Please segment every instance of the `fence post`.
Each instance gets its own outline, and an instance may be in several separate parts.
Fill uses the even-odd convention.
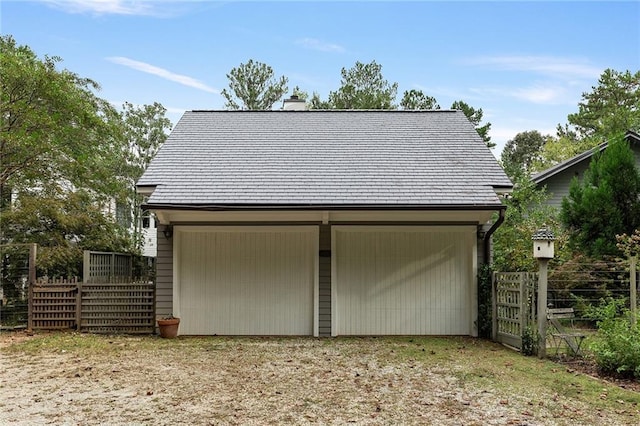
[[[492,275],[492,340],[497,341],[498,324],[497,311],[497,272],[493,272]]]
[[[547,271],[549,259],[543,258],[538,258],[539,267],[538,284],[538,299],[537,313],[538,331],[538,358],[546,358],[546,345],[547,323],[546,313],[547,303]]]
[[[37,254],[37,243],[31,243],[29,250],[29,281],[27,297],[28,297],[28,303],[27,328],[30,332],[33,327],[33,288],[36,282],[37,276],[36,264]]]
[[[527,326],[526,314],[527,310],[524,302],[526,298],[525,289],[525,284],[527,275],[526,271],[522,273],[521,272],[518,280],[520,300],[519,298],[518,303],[518,308],[520,311],[518,315],[518,319],[520,320],[520,337],[524,336],[524,331]],[[520,348],[522,351],[522,341],[520,341]]]
[[[76,295],[76,314],[75,312],[76,331],[79,332],[81,331],[82,306],[82,281],[76,283],[77,292]]]
[[[90,264],[91,256],[90,251],[86,250],[84,250],[83,255],[83,274],[82,279],[81,281],[86,283],[90,282]]]
[[[116,281],[114,281],[115,271],[116,253],[111,253],[110,271],[109,274],[109,281],[107,282],[112,283]]]
[[[27,331],[31,332],[33,328],[33,302],[34,284],[30,282],[28,286],[28,308],[27,327]]]
[[[31,245],[30,243],[29,258],[29,280],[30,284],[35,284],[36,280],[36,267],[37,249],[37,245],[36,243],[32,243]]]
[[[635,327],[637,323],[637,284],[636,280],[637,276],[637,256],[631,256],[630,259],[630,310],[631,314],[632,326]]]

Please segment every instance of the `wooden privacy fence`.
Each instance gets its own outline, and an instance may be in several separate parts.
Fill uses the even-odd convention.
[[[92,283],[40,281],[30,288],[28,328],[33,329],[75,329],[82,332],[101,333],[153,333],[155,317],[154,309],[155,287],[153,282],[145,281],[114,283]]]

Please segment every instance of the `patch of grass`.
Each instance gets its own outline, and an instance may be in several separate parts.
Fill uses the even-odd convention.
[[[358,357],[368,357],[380,365],[416,365],[455,377],[461,385],[490,391],[499,395],[519,395],[523,398],[529,398],[532,409],[541,406],[552,411],[562,409],[562,400],[571,399],[590,409],[611,411],[630,410],[636,412],[640,409],[640,394],[576,372],[552,361],[523,356],[496,343],[467,337],[383,337],[315,339],[311,338],[183,337],[175,339],[163,339],[153,336],[111,336],[74,333],[43,333],[4,347],[1,351],[10,353],[39,354],[67,352],[72,355],[112,355],[116,356],[137,354],[149,358],[161,352],[172,358],[184,360],[211,359],[212,353],[216,356],[239,356],[250,347],[265,346],[304,359],[312,353],[330,368]]]
[[[40,334],[2,349],[9,352],[21,352],[29,354],[44,353],[59,353],[63,352],[78,353],[89,351],[101,353],[101,352],[118,350],[119,347],[101,336],[68,332],[57,332]]]
[[[624,389],[610,383],[578,373],[552,361],[523,356],[519,353],[489,341],[464,337],[404,337],[400,338],[383,338],[396,359],[403,361],[416,361],[428,366],[443,366],[448,368],[452,375],[462,382],[508,395],[518,393],[525,388],[535,404],[548,404],[553,405],[558,396],[577,400],[596,410],[620,410],[625,408],[632,408],[636,410],[640,409],[640,393]]]

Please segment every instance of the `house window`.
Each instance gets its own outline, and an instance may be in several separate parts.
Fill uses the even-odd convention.
[[[157,222],[154,217],[150,214],[142,217],[142,228],[145,229],[153,228],[157,228]]]

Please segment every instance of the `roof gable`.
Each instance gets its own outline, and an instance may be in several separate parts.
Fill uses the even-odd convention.
[[[590,162],[595,153],[604,151],[608,145],[608,141],[601,144],[591,149],[577,155],[554,166],[538,173],[532,176],[531,179],[535,184],[542,184],[547,180],[567,170],[584,162]],[[633,145],[640,146],[640,136],[637,132],[629,131],[625,134],[625,138]]]
[[[231,206],[452,206],[484,206],[500,204],[494,188],[511,188],[512,184],[472,125],[461,111],[333,111],[193,111],[185,113],[138,183],[138,187],[155,187],[148,205]]]

